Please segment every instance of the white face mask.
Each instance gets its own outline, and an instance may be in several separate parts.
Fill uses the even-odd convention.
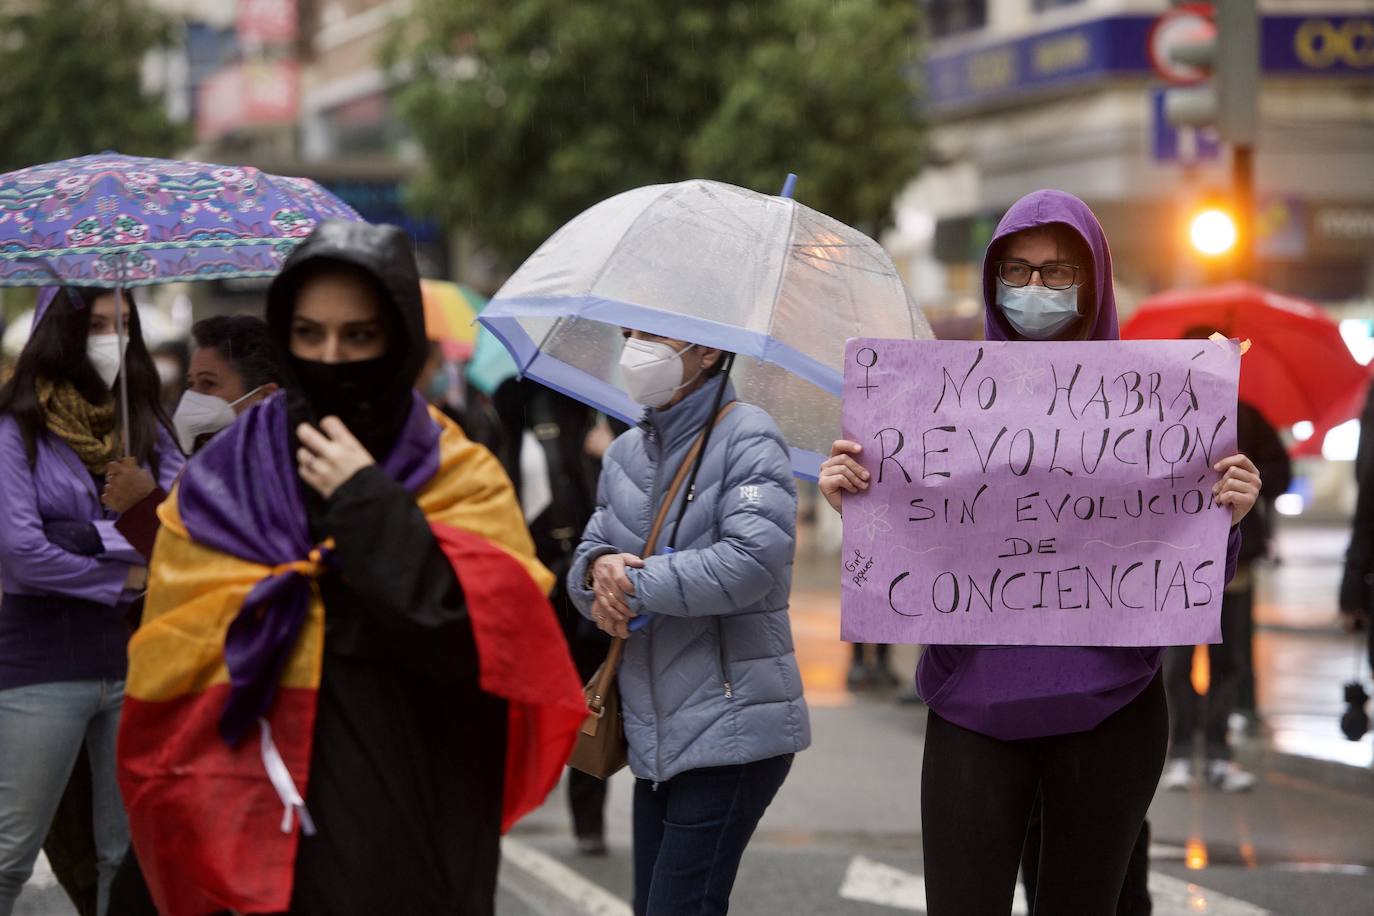
[[[1049,340],[1073,323],[1078,317],[1077,301],[1078,285],[1062,290],[1055,290],[1042,286],[1009,287],[999,282],[998,286],[997,303],[1013,328],[1025,337],[1034,340]]]
[[[677,391],[694,381],[696,377],[684,381],[682,355],[696,345],[689,344],[679,351],[664,343],[627,338],[619,362],[621,372],[630,397],[638,403],[651,408],[661,407],[671,401]]]
[[[189,454],[193,451],[195,442],[200,436],[216,433],[232,424],[237,416],[233,408],[262,390],[262,385],[231,403],[219,397],[188,390],[183,394],[172,419],[179,443],[183,452]]]
[[[112,388],[121,369],[122,355],[118,334],[104,334],[87,337],[87,357],[107,388]],[[125,338],[125,348],[127,348],[127,338]]]

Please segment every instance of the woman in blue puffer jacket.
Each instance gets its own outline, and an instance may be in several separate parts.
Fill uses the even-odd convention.
[[[579,610],[610,635],[629,639],[618,676],[631,768],[637,778],[634,801],[635,914],[724,914],[744,850],[764,812],[786,777],[795,754],[810,744],[810,727],[787,614],[795,537],[796,495],[788,449],[774,421],[758,407],[737,403],[710,433],[687,503],[679,496],[663,527],[656,556],[640,556],[667,488],[718,407],[736,401],[723,351],[631,330],[620,360],[630,394],[648,409],[641,423],[618,438],[604,455],[595,513],[586,528],[568,578],[569,592]],[[630,633],[631,620],[648,617]]]

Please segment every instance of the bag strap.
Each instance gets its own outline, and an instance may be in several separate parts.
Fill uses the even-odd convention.
[[[701,450],[709,429],[719,424],[739,402],[734,400],[722,407],[716,415],[710,427],[703,428],[679,467],[664,495],[663,501],[651,527],[644,549],[644,557],[652,556],[656,548],[658,539],[676,497]],[[598,669],[598,676],[588,705],[599,718],[604,705],[604,700],[616,675],[627,639],[613,639],[604,664]]]
[[[654,556],[660,534],[677,495],[701,452],[708,430],[704,427],[683,460],[665,493],[663,500],[650,530],[643,552],[644,557]],[[733,401],[721,407],[711,426],[717,425],[739,402]]]

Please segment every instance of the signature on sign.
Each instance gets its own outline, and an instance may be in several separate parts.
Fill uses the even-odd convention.
[[[874,564],[873,559],[858,550],[853,550],[854,558],[844,564],[845,571],[853,574],[851,580],[856,587],[861,587],[868,581],[867,574]]]

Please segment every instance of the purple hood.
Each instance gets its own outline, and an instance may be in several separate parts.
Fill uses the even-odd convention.
[[[1002,740],[1025,739],[1090,730],[1138,696],[1158,673],[1163,653],[1160,648],[953,646],[928,646],[917,671],[918,692],[934,712],[957,725]],[[985,329],[988,340],[1007,340],[1015,337],[996,305],[992,261],[1001,241],[1020,230],[1060,222],[1077,231],[1092,252],[1095,312],[1087,339],[1110,340],[1119,339],[1110,250],[1102,227],[1085,202],[1060,190],[1039,190],[1019,199],[1000,221],[984,262]],[[1233,576],[1240,543],[1237,529],[1233,528],[1228,546],[1225,580]]]
[[[996,281],[993,269],[994,254],[1006,238],[1025,229],[1057,223],[1073,229],[1085,242],[1092,254],[1092,275],[1095,309],[1087,339],[1102,340],[1119,339],[1111,256],[1106,236],[1096,217],[1085,203],[1073,195],[1052,188],[1031,193],[1017,201],[1002,218],[990,243],[983,267],[983,286],[985,306],[985,335],[988,340],[1006,340],[1016,338],[996,305]]]

